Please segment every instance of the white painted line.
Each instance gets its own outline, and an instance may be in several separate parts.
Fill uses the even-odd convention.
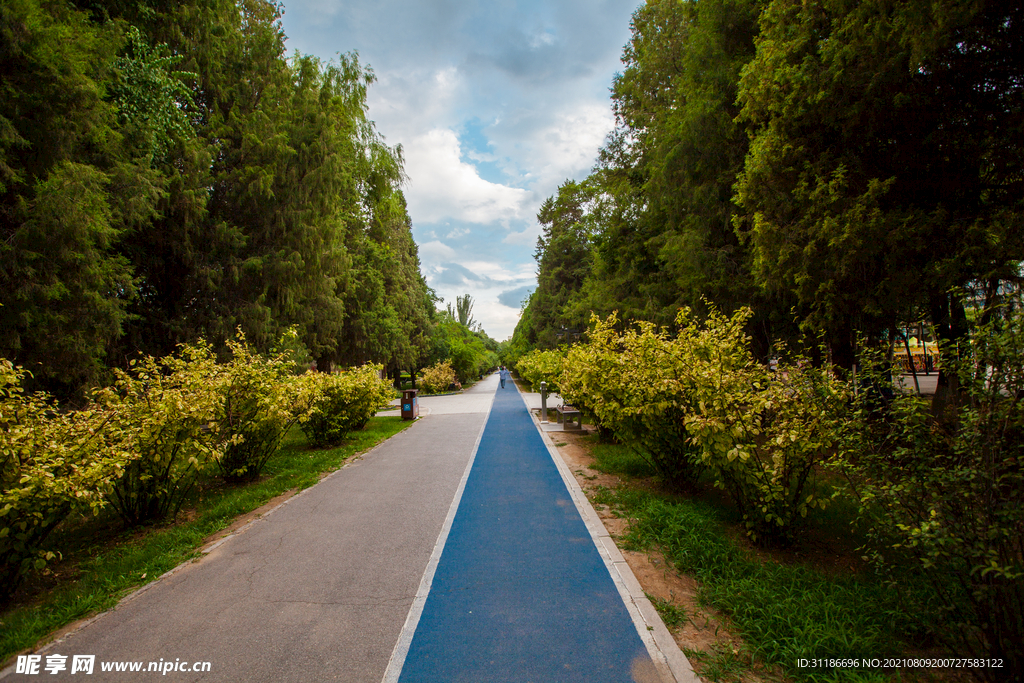
[[[397,683],[401,673],[426,602],[438,564],[448,537],[478,451],[493,406],[494,394],[492,394],[487,413],[477,437],[471,454],[423,575],[417,592],[398,640],[394,648],[381,683]]]
[[[619,593],[639,635],[647,650],[650,657],[665,683],[702,683],[689,662],[651,603],[612,539],[600,518],[557,450],[548,432],[544,432],[537,420],[532,421],[546,445],[549,453],[565,484]],[[529,413],[530,408],[524,396],[520,394]]]

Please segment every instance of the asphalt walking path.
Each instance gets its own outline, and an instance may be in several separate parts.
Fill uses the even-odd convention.
[[[384,681],[670,681],[663,655],[646,632],[649,628],[671,640],[633,578],[615,573],[607,538],[598,541],[592,512],[586,527],[580,518],[582,492],[566,493],[568,474],[558,472],[513,383],[500,391],[493,375],[460,395],[422,398],[420,421],[216,544],[198,561],[183,565],[41,650],[40,675],[49,680],[79,680],[71,666],[74,655],[94,655],[95,667],[88,680],[263,681],[333,681],[377,683]],[[142,671],[102,671],[102,663],[140,662]],[[43,667],[55,656],[66,657],[66,668],[52,675]],[[34,680],[36,676],[16,673],[13,665],[0,672],[8,680]],[[210,662],[207,671],[185,671],[185,663]],[[168,673],[146,672],[151,662],[165,667],[176,664]],[[693,680],[683,657],[684,675],[678,680]],[[660,660],[654,672],[648,652]]]
[[[618,683],[634,680],[634,674],[654,667],[616,586],[513,382],[499,388],[456,514],[399,677],[400,683],[457,682],[557,682]]]

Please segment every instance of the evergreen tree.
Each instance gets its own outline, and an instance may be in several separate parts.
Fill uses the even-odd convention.
[[[529,344],[550,348],[571,341],[565,338],[565,329],[582,330],[587,321],[582,315],[567,310],[570,300],[579,293],[591,268],[590,224],[593,214],[587,210],[595,195],[592,184],[568,181],[560,187],[556,196],[548,199],[543,203],[537,217],[542,227],[542,234],[538,239],[535,257],[538,263],[538,285],[530,299],[529,328],[524,330]]]
[[[827,331],[836,362],[845,367],[852,365],[856,331],[878,338],[901,321],[928,315],[943,339],[953,340],[967,330],[958,288],[976,280],[991,285],[1015,276],[1022,257],[1021,160],[1024,156],[1024,60],[1024,7],[1014,0],[971,3],[902,1],[893,3],[773,0],[763,14],[756,58],[744,71],[739,101],[754,135],[736,196],[745,214],[736,222],[753,248],[755,277],[772,291],[795,294],[801,303],[806,327]]]
[[[3,96],[0,106],[0,353],[33,371],[41,383],[68,393],[101,378],[105,362],[121,366],[140,351],[161,355],[200,337],[220,345],[241,327],[258,349],[269,349],[286,329],[295,325],[306,348],[325,365],[373,361],[414,366],[428,355],[433,301],[421,275],[401,188],[403,178],[401,150],[387,145],[366,116],[366,91],[374,76],[351,54],[328,63],[304,55],[285,56],[279,5],[263,0],[210,0],[152,4],[129,0],[36,1],[18,0],[0,6],[0,86]]]
[[[107,346],[121,335],[136,286],[130,263],[116,250],[121,238],[154,215],[156,201],[163,191],[161,179],[150,169],[148,149],[134,148],[120,130],[117,107],[107,99],[104,85],[111,75],[111,64],[123,39],[116,26],[94,26],[85,14],[64,3],[20,0],[0,5],[0,349],[0,354],[27,368],[41,384],[65,395],[100,376]]]
[[[732,226],[737,209],[732,200],[733,188],[748,148],[747,130],[735,120],[739,110],[735,102],[741,68],[753,57],[759,5],[753,0],[704,0],[680,3],[673,0],[650,0],[633,14],[632,37],[623,54],[624,71],[613,82],[613,105],[618,125],[601,151],[596,170],[579,188],[565,186],[567,195],[587,187],[582,216],[572,220],[586,227],[587,258],[548,255],[550,247],[542,243],[537,295],[531,302],[532,331],[526,333],[531,343],[553,344],[542,333],[555,310],[562,319],[555,327],[581,325],[593,311],[603,315],[618,310],[623,319],[642,319],[671,326],[680,306],[704,311],[707,301],[728,312],[746,304],[756,311],[749,324],[759,354],[767,353],[772,342],[794,334],[786,295],[762,292],[752,277],[749,254]],[[586,271],[582,284],[553,284],[563,273],[561,264]],[[548,200],[554,208],[568,201],[561,189],[557,199]]]

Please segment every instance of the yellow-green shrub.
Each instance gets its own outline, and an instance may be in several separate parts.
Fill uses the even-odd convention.
[[[520,376],[528,382],[535,391],[539,391],[540,382],[545,381],[549,392],[558,393],[559,388],[558,384],[562,373],[565,350],[533,350],[520,358],[515,367]]]
[[[456,373],[449,359],[436,364],[433,366],[422,371],[419,380],[420,386],[428,393],[440,393],[448,390],[451,385],[457,381]]]
[[[21,386],[25,371],[0,358],[0,604],[10,596],[28,571],[41,567],[56,554],[46,547],[46,540],[53,529],[73,511],[97,510],[104,505],[103,494],[120,475],[129,456],[108,427],[113,414],[110,410],[96,406],[80,411],[61,413],[45,394],[25,394]]]
[[[603,320],[593,317],[588,343],[573,346],[566,356],[559,385],[563,399],[593,415],[602,427],[608,429],[622,442],[635,448],[667,483],[678,486],[693,486],[700,471],[698,455],[687,434],[684,419],[690,409],[684,351],[665,331],[649,323],[641,323],[623,332],[617,332],[617,318],[614,314]]]
[[[202,344],[194,346],[183,346],[178,354],[160,359],[149,357],[132,362],[131,372],[117,371],[114,386],[96,394],[97,403],[114,412],[112,424],[123,449],[130,453],[122,475],[107,494],[108,501],[127,524],[135,525],[176,513],[201,474],[211,469],[220,460],[224,446],[217,417],[221,406],[221,397],[218,391],[222,372],[209,348]]]
[[[233,358],[222,368],[219,386],[221,404],[219,418],[220,435],[225,441],[223,454],[219,461],[222,475],[229,480],[251,480],[259,476],[268,461],[277,451],[285,435],[294,424],[308,414],[311,408],[312,396],[303,382],[295,378],[292,372],[294,365],[288,352],[269,357],[260,355],[248,346],[243,335],[239,333],[238,338],[227,343]]]
[[[394,391],[389,383],[379,376],[383,366],[368,364],[361,367],[335,373],[310,373],[307,377],[307,394],[310,398],[309,410],[301,416],[300,425],[312,445],[319,447],[337,444],[351,431],[364,428],[371,417],[379,410],[388,406],[394,397]]]
[[[754,360],[743,328],[751,312],[744,308],[728,318],[712,308],[705,321],[694,320],[687,308],[680,311],[676,336],[647,322],[618,333],[616,316],[593,320],[588,343],[574,346],[566,357],[560,385],[563,398],[588,410],[606,427],[646,457],[665,480],[676,485],[692,484],[701,470],[707,468],[743,514],[751,537],[767,540],[785,540],[794,521],[806,515],[810,508],[824,504],[807,493],[815,467],[832,453],[838,421],[842,418],[846,389],[823,371],[800,365],[782,365],[776,373]]]
[[[702,450],[702,460],[715,475],[717,484],[726,489],[742,514],[750,536],[756,540],[785,541],[790,537],[795,522],[816,507],[825,507],[827,499],[817,499],[809,490],[815,469],[831,456],[836,442],[836,428],[843,417],[845,388],[820,369],[781,365],[776,376],[762,366],[756,366],[723,380],[723,391],[715,399],[705,395],[701,411],[687,418],[687,427]]]
[[[708,467],[740,511],[751,538],[765,542],[788,541],[796,521],[826,503],[808,492],[816,468],[834,454],[839,425],[845,418],[847,387],[826,372],[800,361],[793,365],[783,361],[774,372],[755,360],[750,348],[750,340],[741,330],[751,311],[743,309],[728,319],[713,309],[702,326],[681,314],[680,344],[700,350],[688,363],[692,402],[696,409],[686,416],[686,427],[692,442],[700,447],[700,461]]]

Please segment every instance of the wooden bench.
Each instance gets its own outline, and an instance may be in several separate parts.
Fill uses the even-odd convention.
[[[563,423],[563,431],[578,430],[582,430],[582,421],[580,411],[571,405],[564,404],[550,408],[559,415],[558,422]]]

